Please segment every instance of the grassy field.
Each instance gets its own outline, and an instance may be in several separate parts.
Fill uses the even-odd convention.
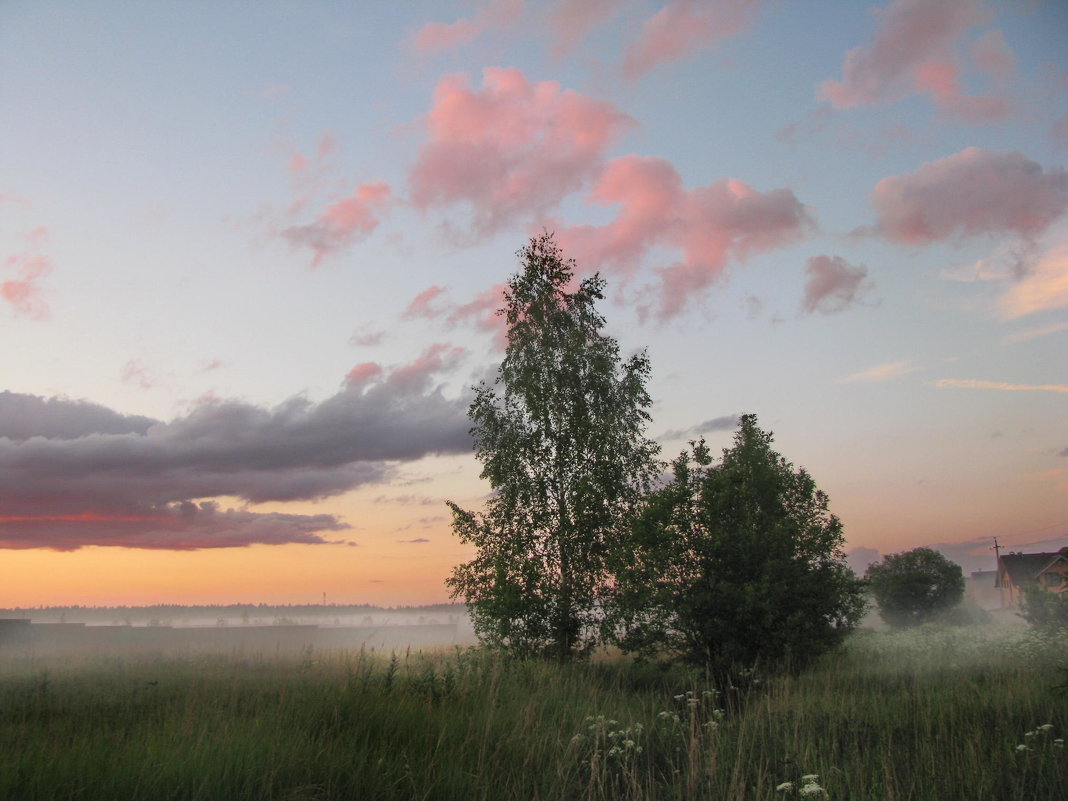
[[[736,685],[713,686],[698,673],[657,668],[608,657],[573,666],[505,661],[473,651],[432,654],[305,653],[296,659],[95,657],[45,663],[26,655],[0,651],[0,799],[456,799],[974,799],[1036,801],[1068,798],[1068,695],[1054,688],[1068,681],[1065,643],[1038,641],[1021,628],[976,627],[896,633],[862,632],[800,675],[761,680],[757,674],[735,678]]]

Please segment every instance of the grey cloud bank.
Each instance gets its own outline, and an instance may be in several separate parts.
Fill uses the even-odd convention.
[[[317,403],[296,396],[271,409],[239,401],[205,402],[170,423],[123,415],[93,403],[0,392],[0,547],[72,549],[88,545],[191,549],[291,542],[324,543],[323,533],[348,528],[334,515],[293,515],[220,508],[213,498],[236,497],[248,503],[321,499],[390,478],[397,463],[413,461],[429,455],[470,452],[465,397],[447,398],[429,380],[442,366],[417,361],[395,370],[370,386],[349,384],[332,397]]]

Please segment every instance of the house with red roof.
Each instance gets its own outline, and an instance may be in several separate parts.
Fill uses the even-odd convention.
[[[1068,546],[1052,553],[1010,553],[999,556],[995,586],[1000,589],[1002,608],[1019,608],[1023,587],[1034,583],[1046,590],[1055,593],[1065,592],[1068,587]]]

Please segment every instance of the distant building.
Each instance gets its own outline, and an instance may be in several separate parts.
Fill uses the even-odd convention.
[[[1019,608],[1023,587],[1028,584],[1035,583],[1048,591],[1056,593],[1064,592],[1068,586],[1068,546],[1052,553],[1009,553],[999,557],[996,581],[996,585],[1000,590],[1002,608]]]
[[[971,572],[965,581],[965,594],[970,598],[980,607],[987,610],[993,610],[1001,607],[1001,591],[997,588],[997,570],[983,570]]]

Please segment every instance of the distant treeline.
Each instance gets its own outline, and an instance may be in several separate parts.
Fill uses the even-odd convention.
[[[219,616],[240,615],[245,612],[266,615],[278,613],[315,615],[347,613],[430,613],[461,614],[466,611],[466,605],[460,603],[448,604],[381,606],[369,604],[295,604],[283,605],[261,604],[182,605],[176,604],[161,604],[137,606],[57,606],[17,607],[0,610],[0,617],[39,612],[62,613],[66,612],[133,613],[143,614],[164,613],[169,615],[192,616],[208,614]]]

